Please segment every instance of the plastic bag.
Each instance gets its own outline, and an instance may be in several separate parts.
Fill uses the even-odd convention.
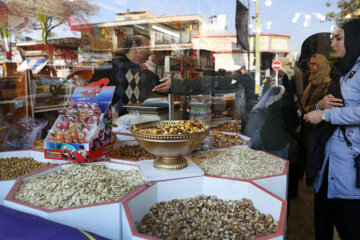
[[[48,121],[43,119],[38,119],[27,116],[18,115],[6,133],[3,145],[3,150],[6,151],[18,150],[27,149],[31,149],[35,140],[40,139],[41,137],[41,130],[48,125]]]

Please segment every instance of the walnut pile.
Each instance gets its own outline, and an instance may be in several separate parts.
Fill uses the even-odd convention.
[[[224,151],[210,151],[206,153],[197,153],[192,155],[191,160],[205,172],[205,174],[228,177],[243,179],[249,179],[269,176],[283,173],[285,168],[285,162],[284,160],[261,151],[256,151],[246,147],[234,146]]]
[[[116,158],[134,161],[144,160],[151,159],[155,159],[155,156],[145,150],[145,149],[138,145],[125,145],[127,146],[122,146],[107,155],[107,157],[112,158]]]
[[[28,181],[23,182],[16,193],[14,198],[19,201],[24,202],[48,209],[55,209],[94,204],[113,201],[117,200],[140,185],[144,183],[138,171],[134,170],[120,170],[110,169],[104,165],[98,165],[86,166],[78,164],[72,164],[70,167],[49,173],[47,175],[38,177]]]
[[[278,223],[270,214],[266,215],[256,209],[250,199],[234,200],[226,201],[213,196],[200,195],[194,198],[188,198],[179,200],[175,199],[168,202],[162,202],[154,204],[149,211],[137,225],[137,229],[141,233],[155,237],[166,239],[252,239],[277,232]]]
[[[12,157],[10,158],[0,158],[0,180],[4,180],[13,179],[18,177],[41,169],[52,165],[52,163],[37,162],[33,158],[29,158],[25,157],[25,158]]]

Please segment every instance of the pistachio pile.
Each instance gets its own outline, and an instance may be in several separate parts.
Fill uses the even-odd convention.
[[[284,160],[261,151],[256,151],[246,147],[238,146],[234,146],[224,151],[210,151],[206,153],[197,153],[191,156],[191,160],[205,172],[205,174],[220,176],[243,179],[249,179],[263,177],[280,174],[284,172],[286,162]]]
[[[144,183],[138,171],[134,170],[120,170],[110,169],[104,165],[95,165],[87,166],[73,163],[70,167],[52,172],[46,175],[23,182],[14,196],[15,200],[28,203],[37,206],[49,209],[55,209],[94,204],[113,201],[117,200],[140,185]]]
[[[252,239],[277,232],[278,222],[274,220],[270,214],[266,215],[256,209],[250,199],[234,200],[226,201],[213,196],[201,195],[195,198],[175,199],[168,202],[162,202],[154,204],[149,211],[137,225],[137,229],[141,233],[155,237],[166,239],[246,239]]]
[[[41,169],[52,165],[52,163],[48,163],[38,162],[33,159],[34,158],[29,158],[25,157],[25,158],[12,157],[10,158],[0,158],[0,180],[4,180],[13,179],[18,177]]]

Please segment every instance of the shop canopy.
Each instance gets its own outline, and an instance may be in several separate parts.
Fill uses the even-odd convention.
[[[36,74],[40,71],[41,71],[44,66],[48,63],[48,60],[43,58],[27,58],[17,69],[18,72],[22,72],[28,69],[32,70],[33,73]]]

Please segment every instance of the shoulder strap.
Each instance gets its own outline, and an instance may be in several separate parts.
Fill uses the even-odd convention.
[[[343,125],[341,126],[340,127],[340,128],[343,134],[344,138],[345,141],[348,147],[352,148],[352,144],[349,139],[348,139],[346,135],[345,126]]]

